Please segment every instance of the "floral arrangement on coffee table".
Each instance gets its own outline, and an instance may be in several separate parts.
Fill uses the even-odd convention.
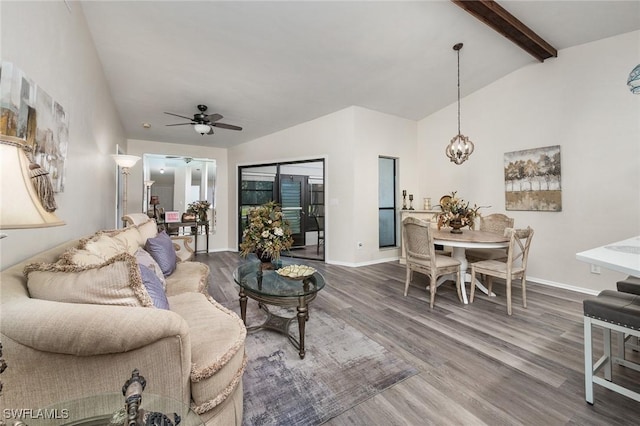
[[[473,228],[475,218],[479,215],[478,210],[483,207],[475,205],[471,208],[469,203],[456,196],[457,192],[455,191],[450,195],[441,197],[440,204],[442,211],[437,217],[437,225],[438,229],[445,227],[450,227],[456,230],[466,226]]]
[[[261,206],[253,208],[248,212],[248,226],[244,229],[242,239],[240,246],[241,252],[240,254],[244,257],[251,253],[255,253],[262,260],[267,260],[269,259],[278,260],[282,251],[288,250],[293,246],[293,241],[289,224],[284,217],[283,213],[279,205],[274,202],[270,202]]]

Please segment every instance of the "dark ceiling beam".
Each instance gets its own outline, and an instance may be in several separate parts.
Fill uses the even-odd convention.
[[[516,44],[541,62],[551,57],[557,57],[557,50],[519,20],[493,0],[450,0]]]

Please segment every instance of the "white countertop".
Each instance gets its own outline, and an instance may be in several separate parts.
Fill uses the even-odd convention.
[[[581,261],[592,264],[597,265],[616,271],[631,275],[636,277],[640,277],[640,235],[629,239],[612,243],[606,245],[581,252],[576,254],[576,258]]]

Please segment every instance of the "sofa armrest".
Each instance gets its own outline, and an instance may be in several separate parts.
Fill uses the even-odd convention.
[[[195,252],[191,245],[194,241],[194,238],[191,236],[170,236],[177,254],[179,261],[186,261],[191,260]]]
[[[182,317],[171,311],[154,308],[64,303],[28,298],[1,306],[0,321],[2,334],[25,346],[45,352],[83,356],[87,356],[120,353],[140,348],[167,337],[181,336],[187,340],[189,331],[188,326]]]

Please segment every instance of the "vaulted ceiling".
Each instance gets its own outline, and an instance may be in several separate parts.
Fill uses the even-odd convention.
[[[463,97],[522,67],[543,67],[550,62],[562,60],[562,49],[640,29],[640,1],[498,1],[501,7],[559,52],[557,58],[551,57],[542,62],[455,3],[447,0],[421,1],[390,1],[87,1],[81,3],[123,125],[128,138],[207,146],[230,147],[319,117],[352,105],[357,105],[416,121],[456,101],[456,54],[451,47],[458,42],[465,43],[461,53],[461,89]],[[200,136],[189,126],[165,126],[186,121],[163,113],[169,112],[190,117],[197,112],[197,104],[208,104],[208,113],[218,113],[225,117],[219,121],[243,127],[242,131],[215,128],[215,134]]]

